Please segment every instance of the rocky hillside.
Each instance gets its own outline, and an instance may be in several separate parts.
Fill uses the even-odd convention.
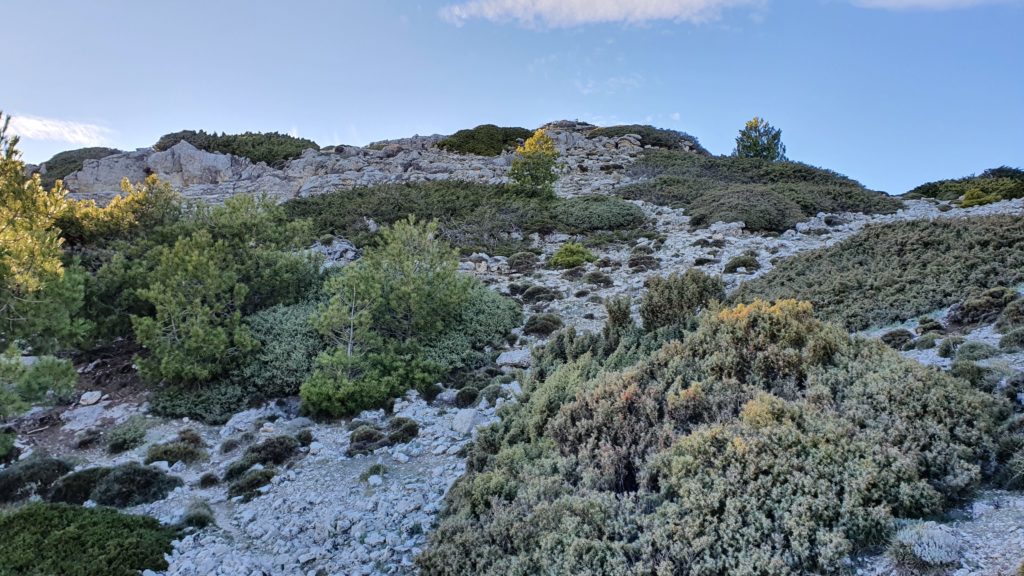
[[[289,332],[291,311],[305,322],[321,297],[256,311],[245,318],[265,351],[287,357],[275,371],[259,356],[208,389],[230,390],[266,380],[277,391],[250,408],[238,394],[214,401],[224,418],[200,418],[193,412],[208,390],[142,385],[137,363],[147,357],[128,332],[77,358],[78,386],[72,403],[33,410],[12,421],[18,461],[0,470],[0,502],[43,499],[91,507],[114,506],[178,530],[148,576],[384,574],[788,574],[815,573],[996,575],[1016,573],[1024,559],[1024,378],[1023,198],[964,207],[946,198],[890,199],[834,173],[794,163],[774,165],[711,158],[694,140],[673,141],[671,150],[652,149],[642,134],[597,135],[588,124],[562,121],[545,126],[559,153],[556,199],[511,198],[503,186],[513,155],[481,156],[444,150],[435,136],[306,151],[278,169],[240,157],[203,151],[188,142],[91,159],[64,181],[75,197],[105,202],[120,192],[120,181],[154,174],[190,198],[219,204],[236,196],[265,192],[285,205],[265,208],[233,203],[164,230],[205,226],[199,235],[137,240],[176,247],[257,220],[271,230],[310,226],[321,241],[298,252],[320,254],[328,277],[368,259],[379,231],[412,214],[439,220],[438,236],[461,251],[452,267],[516,311],[484,303],[462,332],[511,320],[511,333],[470,352],[463,368],[377,408],[322,421],[300,412],[293,372],[314,370],[296,341],[325,348],[310,328]],[[131,279],[169,274],[179,268],[158,245],[160,264],[152,265],[129,250],[105,265]],[[255,268],[292,273],[279,248],[264,239]],[[75,248],[99,261],[114,243],[90,252],[86,241]],[[99,268],[100,288],[121,295]],[[125,297],[133,315],[145,314],[138,302]]]
[[[187,197],[219,202],[232,195],[265,193],[280,200],[360,187],[392,183],[455,180],[493,184],[506,181],[512,153],[491,157],[451,152],[438,147],[441,136],[418,136],[404,139],[374,143],[367,147],[337,146],[308,151],[278,169],[240,157],[203,151],[184,141],[160,152],[150,148],[111,155],[97,160],[85,160],[82,169],[69,175],[64,182],[74,197],[95,200],[102,204],[121,192],[120,183],[124,177],[136,183],[153,173],[179,190]],[[589,193],[628,181],[625,170],[645,147],[637,135],[589,138],[585,136],[596,126],[578,122],[560,121],[543,126],[556,143],[561,156],[561,176],[559,191],[565,195]],[[681,145],[682,150],[699,151],[698,144]]]

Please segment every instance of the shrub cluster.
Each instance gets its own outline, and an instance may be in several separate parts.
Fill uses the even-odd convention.
[[[84,576],[88,575],[133,576],[148,570],[161,571],[168,567],[164,556],[172,551],[171,542],[179,536],[177,530],[163,526],[155,519],[144,516],[127,515],[105,508],[90,509],[64,504],[33,503],[0,514],[0,564],[4,573],[12,574]]]
[[[569,198],[565,199],[524,197],[505,186],[447,180],[374,186],[290,200],[282,206],[291,218],[312,220],[315,234],[331,234],[344,237],[360,247],[372,246],[379,226],[391,225],[412,215],[421,220],[438,220],[440,237],[464,253],[483,252],[493,255],[509,256],[530,248],[529,234],[547,234],[557,230],[568,233],[595,235],[611,232],[627,235],[640,233],[644,221],[639,218],[636,207],[616,199]]]
[[[951,201],[961,199],[961,207],[968,207],[985,204],[1001,200],[1024,197],[1024,170],[1005,166],[987,170],[978,175],[957,179],[942,180],[923,184],[911,190],[904,195],[907,198],[934,198],[940,200]]]
[[[506,151],[513,149],[533,134],[529,129],[515,127],[501,127],[491,124],[484,124],[471,129],[463,129],[437,143],[438,147],[444,150],[466,154],[474,154],[484,156],[497,156]]]
[[[666,149],[684,149],[684,145],[695,148],[702,154],[709,154],[700,144],[697,138],[686,133],[673,130],[657,128],[649,125],[618,125],[596,128],[587,133],[588,138],[608,137],[615,138],[627,135],[635,135],[640,137],[640,145]]]
[[[457,369],[470,368],[481,358],[479,351],[502,337],[518,323],[520,314],[517,304],[487,290],[476,279],[459,274],[457,253],[436,237],[437,223],[417,223],[413,217],[382,230],[380,245],[367,249],[362,259],[344,269],[325,284],[331,300],[319,312],[316,324],[334,348],[318,357],[315,370],[300,388],[304,411],[317,417],[336,418],[385,405],[411,388],[425,393],[441,377]]]
[[[725,301],[725,292],[724,283],[718,278],[709,276],[698,270],[691,268],[682,274],[674,273],[666,277],[651,276],[645,283],[646,291],[643,296],[640,307],[640,315],[645,330],[651,331],[661,328],[674,325],[688,326],[692,325],[701,311],[713,303]]]
[[[910,319],[956,303],[968,296],[1001,286],[1017,286],[1024,280],[1024,221],[1015,216],[992,216],[940,221],[914,221],[872,226],[844,241],[827,248],[801,254],[783,261],[763,276],[743,284],[734,295],[737,300],[796,298],[812,302],[821,317],[841,323],[851,330],[860,330]]]
[[[200,130],[186,130],[163,135],[153,147],[159,151],[169,149],[181,141],[185,141],[199,149],[210,152],[229,154],[247,158],[255,163],[263,162],[270,166],[280,168],[289,161],[300,156],[307,149],[319,150],[319,145],[313,141],[275,132],[263,133],[248,132],[234,135],[210,133]]]
[[[694,331],[677,324],[643,334],[628,320],[628,302],[609,303],[610,321],[601,335],[562,331],[536,354],[534,375],[526,381],[520,401],[503,408],[501,421],[482,431],[469,451],[468,472],[450,490],[445,512],[418,563],[423,574],[767,574],[842,573],[853,551],[888,541],[894,519],[935,515],[980,484],[983,464],[996,457],[998,425],[1009,413],[1008,404],[964,382],[906,359],[877,341],[854,339],[838,328],[815,320],[810,305],[792,300],[704,310]]]
[[[694,226],[706,226],[718,221],[730,222],[743,221],[748,230],[778,232],[791,228],[798,222],[821,212],[893,213],[902,205],[901,201],[881,193],[868,190],[855,181],[830,171],[795,162],[773,162],[757,158],[715,157],[661,150],[646,151],[642,159],[630,168],[633,175],[648,178],[642,182],[622,189],[621,193],[626,199],[641,200],[686,210]]]
[[[581,244],[572,242],[566,242],[557,249],[547,261],[549,267],[561,269],[569,269],[581,266],[587,263],[596,261],[597,257],[595,256]]]

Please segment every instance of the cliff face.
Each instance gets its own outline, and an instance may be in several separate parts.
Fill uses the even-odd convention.
[[[74,198],[91,199],[103,204],[119,193],[121,179],[139,181],[151,173],[169,182],[187,197],[217,202],[236,194],[265,193],[282,201],[290,198],[378,184],[453,179],[485,183],[499,183],[506,180],[513,154],[490,157],[454,153],[438,149],[439,136],[417,137],[374,143],[370,147],[336,146],[317,151],[309,149],[300,157],[277,169],[239,157],[200,150],[184,141],[162,152],[147,148],[85,162],[82,169],[65,178],[65,184]],[[632,136],[587,138],[586,133],[593,125],[563,121],[544,126],[559,148],[562,176],[557,186],[560,194],[569,195],[594,192],[601,188],[628,181],[625,169],[644,150],[639,138]]]

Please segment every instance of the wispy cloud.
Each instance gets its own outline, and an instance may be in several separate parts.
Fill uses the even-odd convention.
[[[640,23],[658,20],[701,22],[717,19],[724,8],[762,5],[764,0],[533,0],[468,0],[460,3],[444,6],[439,13],[445,20],[459,26],[470,20],[481,19],[499,22],[512,21],[528,26],[569,27],[587,24],[615,22]]]
[[[589,79],[585,81],[581,80],[575,80],[575,86],[578,92],[585,96],[597,94],[611,95],[622,92],[628,92],[640,87],[644,84],[645,79],[642,75],[634,73],[626,76],[619,76],[611,77],[601,80]]]
[[[10,126],[12,132],[25,139],[47,141],[64,142],[81,146],[100,146],[108,143],[108,138],[114,132],[108,128],[94,124],[26,115],[12,115]]]
[[[1007,3],[1013,0],[853,0],[853,4],[865,8],[872,8],[894,10],[944,10],[974,7],[989,4]]]

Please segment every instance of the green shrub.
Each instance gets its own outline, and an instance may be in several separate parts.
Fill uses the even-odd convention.
[[[1011,303],[1020,297],[1016,291],[1011,289],[1000,286],[982,291],[978,294],[974,294],[966,298],[951,309],[949,315],[950,323],[965,325],[988,323],[995,322],[1004,309]]]
[[[267,466],[284,464],[295,455],[300,444],[294,437],[281,435],[269,438],[248,448],[239,459],[229,465],[225,473],[225,480],[231,481],[237,479],[256,464]]]
[[[4,431],[0,431],[0,464],[4,464],[14,459],[17,455],[15,444],[17,436],[14,432]]]
[[[179,440],[168,442],[168,443],[153,445],[148,449],[145,461],[146,465],[154,462],[163,461],[172,464],[180,461],[186,464],[191,464],[207,458],[208,454],[202,447],[190,442]]]
[[[650,331],[673,325],[691,325],[700,311],[715,302],[725,301],[725,289],[721,279],[709,276],[698,270],[691,268],[682,274],[674,273],[666,277],[651,276],[646,282],[646,289],[640,307],[640,315],[645,330]]]
[[[544,313],[530,316],[523,328],[523,332],[527,334],[545,337],[559,329],[563,326],[563,322],[561,318],[554,314]]]
[[[979,342],[964,342],[956,351],[955,357],[957,361],[974,361],[986,359],[999,354],[999,349],[990,345]]]
[[[515,301],[505,297],[477,282],[472,282],[467,298],[458,311],[458,317],[449,322],[442,333],[422,345],[422,356],[425,361],[438,367],[440,373],[447,374],[457,370],[477,368],[490,361],[482,351],[487,347],[499,345],[510,332],[522,323],[522,307]]]
[[[1005,352],[1019,352],[1024,351],[1024,327],[1006,332],[999,341],[999,348]]]
[[[346,453],[349,457],[368,454],[382,448],[411,441],[419,434],[419,426],[414,420],[403,417],[396,417],[391,420],[385,430],[372,425],[364,424],[357,427],[350,435],[350,445]]]
[[[299,442],[300,446],[307,447],[311,445],[314,440],[313,434],[311,430],[307,428],[299,431],[295,436],[296,440]]]
[[[251,470],[247,472],[242,476],[229,484],[228,491],[229,498],[241,497],[247,501],[259,495],[259,489],[264,486],[269,485],[276,474],[276,470],[272,468],[265,468],[257,470]]]
[[[245,358],[231,379],[246,390],[250,402],[297,395],[302,382],[313,372],[316,356],[325,348],[325,343],[314,327],[311,320],[317,308],[313,303],[303,302],[296,304],[275,306],[246,317],[244,321],[253,337],[259,344],[257,349]]]
[[[19,461],[0,471],[0,503],[15,502],[29,497],[34,494],[46,495],[53,483],[73,469],[68,463],[60,459],[45,457],[31,457],[24,460]]]
[[[122,153],[122,150],[100,147],[91,147],[59,152],[44,163],[46,168],[46,173],[41,175],[41,183],[47,189],[52,188],[57,180],[62,180],[72,173],[82,169],[85,160],[100,159],[115,154]]]
[[[198,486],[201,488],[210,488],[219,484],[221,480],[215,473],[211,472],[207,472],[200,477],[198,481]]]
[[[822,318],[840,322],[851,330],[861,330],[907,320],[956,303],[967,293],[1003,286],[1014,286],[1024,281],[1024,220],[1011,216],[992,216],[944,221],[913,221],[867,227],[855,236],[827,248],[801,254],[783,261],[764,275],[741,285],[734,297],[739,300],[792,297],[811,301]]]
[[[888,346],[896,350],[903,350],[907,349],[914,339],[913,335],[910,331],[903,329],[898,329],[887,332],[880,337],[880,340]]]
[[[598,259],[581,244],[570,242],[566,242],[560,246],[547,262],[549,267],[561,269],[573,268]]]
[[[188,385],[167,385],[158,389],[150,397],[150,409],[153,414],[168,418],[192,418],[208,424],[223,424],[235,413],[247,407],[249,399],[248,392],[235,382],[226,379],[212,382],[199,387]]]
[[[525,128],[513,127],[500,127],[490,124],[484,124],[471,129],[464,129],[438,142],[437,146],[444,150],[467,154],[474,154],[484,156],[496,156],[505,151],[513,149],[522,141],[530,137],[533,133]]]
[[[585,283],[604,287],[611,287],[614,283],[613,279],[608,275],[602,272],[594,270],[584,275],[583,280]]]
[[[641,145],[667,149],[680,149],[693,148],[703,154],[707,154],[706,150],[701,146],[697,138],[683,132],[673,130],[656,128],[648,125],[618,125],[614,126],[596,128],[586,133],[589,139],[601,137],[616,138],[628,135],[635,135],[640,137]]]
[[[0,418],[4,418],[26,409],[29,405],[49,400],[53,402],[66,401],[73,395],[77,374],[71,362],[51,356],[38,357],[33,364],[29,365],[24,362],[16,348],[13,345],[0,355]]]
[[[202,529],[217,524],[211,507],[207,502],[199,499],[194,499],[188,505],[181,519],[181,525],[198,529]]]
[[[517,252],[509,257],[507,262],[510,270],[515,273],[526,274],[533,272],[537,264],[537,255],[531,252]]]
[[[806,302],[757,303],[703,312],[695,332],[676,325],[641,335],[627,327],[606,327],[606,333],[620,332],[618,347],[606,348],[606,336],[563,331],[535,355],[534,372],[518,401],[505,407],[500,422],[481,430],[468,452],[467,473],[450,490],[445,511],[417,562],[422,574],[632,574],[636,569],[667,574],[794,574],[844,572],[851,553],[887,541],[895,519],[931,515],[959,502],[982,482],[981,464],[996,456],[998,423],[1010,413],[1008,404],[962,381],[904,358],[878,341],[849,337],[842,329],[818,322]],[[616,324],[622,324],[621,304],[616,304]]]
[[[780,232],[793,227],[798,222],[822,212],[893,213],[901,206],[901,202],[884,194],[867,190],[857,182],[833,172],[794,162],[771,162],[756,158],[716,157],[660,150],[645,151],[643,158],[629,169],[632,175],[648,178],[621,190],[622,197],[685,209],[693,226],[706,226],[718,221],[730,222],[743,221],[747,230]]]
[[[941,338],[941,334],[934,332],[926,332],[916,339],[914,343],[914,347],[919,350],[925,350],[935,348],[939,339]]]
[[[98,483],[110,473],[112,469],[107,467],[94,467],[71,473],[62,477],[54,483],[48,497],[48,501],[80,505],[89,500]]]
[[[134,506],[160,500],[166,497],[170,491],[183,484],[180,478],[172,476],[153,468],[133,462],[112,468],[96,485],[90,498],[98,504],[120,508]]]
[[[168,565],[164,557],[172,551],[171,542],[179,536],[176,530],[161,526],[157,520],[149,517],[122,514],[114,510],[101,508],[90,509],[63,504],[34,503],[0,514],[0,565],[9,574],[81,576],[99,575],[112,576],[134,576],[145,570],[165,570]]]
[[[151,352],[149,356],[140,360],[140,370],[151,380],[188,384],[207,382],[230,371],[244,356],[258,345],[241,316],[278,303],[291,303],[304,296],[317,279],[318,271],[312,258],[292,252],[308,243],[308,228],[300,222],[286,222],[284,212],[268,198],[257,199],[245,195],[229,198],[224,205],[198,211],[195,218],[201,229],[178,239],[172,245],[155,247],[147,256],[154,264],[148,276],[148,286],[138,291],[139,296],[153,306],[154,316],[133,316],[132,323],[137,341]]]
[[[934,198],[939,200],[954,201],[963,196],[965,201],[960,206],[965,207],[999,200],[1024,197],[1024,171],[1004,166],[984,171],[981,175],[956,179],[936,181],[920,185],[905,194],[906,198]]]
[[[372,476],[383,476],[387,471],[387,467],[380,463],[375,463],[367,468],[359,477],[360,481],[365,482]]]
[[[1008,304],[999,316],[996,322],[996,328],[1001,332],[1006,333],[1015,329],[1024,327],[1024,298],[1018,298]]]
[[[582,233],[600,230],[615,230],[637,228],[646,223],[646,217],[641,209],[636,205],[616,197],[600,195],[592,195],[565,199],[554,204],[553,215],[561,229],[575,233]]]
[[[760,265],[757,259],[756,255],[744,254],[732,258],[726,263],[723,272],[728,274],[737,272],[741,268],[745,269],[746,273],[751,273],[760,269]]]
[[[459,390],[458,391],[455,398],[455,405],[460,408],[466,408],[472,405],[477,401],[479,394],[479,390],[474,387],[466,387]]]
[[[118,454],[140,446],[144,443],[147,428],[145,417],[132,417],[109,431],[106,440],[108,453],[113,454]]]
[[[273,167],[281,168],[289,161],[298,157],[307,149],[319,150],[319,146],[313,141],[275,132],[263,133],[248,132],[234,135],[208,133],[204,131],[186,130],[162,136],[153,147],[159,152],[170,148],[184,140],[204,151],[230,154],[247,158],[255,163],[263,162]]]
[[[938,354],[941,357],[946,358],[950,358],[954,357],[958,348],[964,343],[965,339],[960,336],[950,336],[943,340],[939,347]]]

